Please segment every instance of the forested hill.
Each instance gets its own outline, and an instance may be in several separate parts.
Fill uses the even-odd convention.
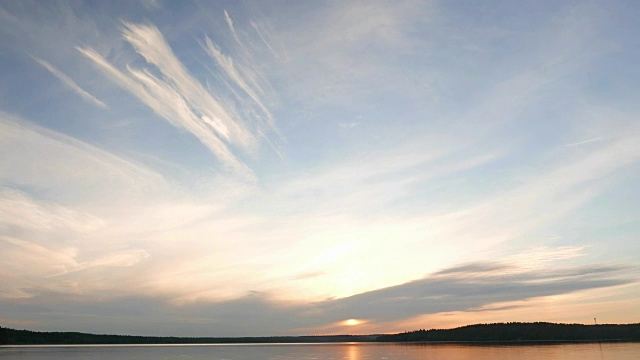
[[[268,343],[308,343],[335,342],[361,342],[374,341],[378,335],[359,336],[355,335],[313,336],[285,336],[263,337],[165,337],[143,336],[113,335],[102,335],[74,332],[40,332],[25,330],[18,330],[0,327],[0,345],[73,344],[191,344]]]
[[[472,325],[451,329],[422,330],[390,335],[356,335],[310,336],[260,337],[162,337],[107,335],[101,335],[73,332],[38,332],[0,327],[0,345],[72,344],[204,344],[227,343],[309,343],[332,342],[434,342],[442,341],[459,342],[507,342],[530,341],[640,341],[640,324],[616,325],[608,324],[602,325],[539,323],[509,323]]]
[[[405,333],[379,336],[375,341],[398,342],[407,342],[464,341],[494,342],[547,341],[640,341],[640,324],[627,324],[623,325],[609,324],[598,325],[564,324],[538,322],[534,323],[503,323],[470,325],[452,329],[419,330]]]

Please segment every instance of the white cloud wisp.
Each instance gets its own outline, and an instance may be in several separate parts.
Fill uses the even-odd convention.
[[[41,65],[57,78],[62,81],[65,86],[72,90],[79,95],[86,101],[101,108],[106,109],[108,108],[108,105],[80,87],[80,86],[69,77],[49,63],[41,59],[33,57],[35,58],[33,59]]]
[[[235,115],[232,104],[226,103],[219,97],[206,90],[188,71],[177,58],[160,32],[155,26],[124,23],[123,36],[148,63],[153,65],[162,73],[162,78],[155,76],[148,70],[139,70],[127,65],[128,73],[120,71],[97,52],[89,48],[77,48],[83,55],[91,60],[113,81],[137,97],[157,114],[175,126],[187,130],[195,136],[219,159],[226,165],[245,176],[251,176],[251,169],[233,153],[232,146],[251,153],[256,145],[256,136],[247,126],[247,122]],[[220,52],[215,52],[211,41],[207,38],[208,52],[215,59],[229,78],[257,104],[269,124],[273,125],[272,116],[250,83],[256,84],[251,80],[247,80],[247,73],[243,75],[235,69],[231,59],[223,56]],[[258,131],[259,136],[264,136],[264,132]]]

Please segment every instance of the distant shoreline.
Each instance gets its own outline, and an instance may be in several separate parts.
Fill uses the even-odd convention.
[[[479,345],[518,345],[576,343],[629,342],[640,342],[640,324],[613,324],[591,325],[536,322],[537,323],[510,323],[478,324],[449,329],[441,329],[419,330],[395,334],[351,335],[278,336],[258,337],[172,337],[113,335],[103,335],[75,332],[41,332],[0,327],[0,346],[31,346],[100,345],[212,345],[235,344],[308,344],[331,343],[404,343],[414,345],[460,344]]]
[[[477,346],[520,346],[535,345],[537,346],[571,344],[594,344],[599,343],[603,344],[620,343],[640,343],[640,340],[612,339],[605,339],[601,340],[549,340],[539,341],[535,340],[503,341],[414,341],[410,342],[364,341],[336,342],[331,341],[323,342],[233,342],[228,343],[224,342],[214,343],[114,343],[62,344],[1,344],[0,348],[46,348],[83,347],[157,347],[204,346],[232,346],[271,345],[275,346],[282,345],[298,346],[311,345],[348,345],[352,344],[371,345],[379,345],[390,344],[412,346],[462,345]]]

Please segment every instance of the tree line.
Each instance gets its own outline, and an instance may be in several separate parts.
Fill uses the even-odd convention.
[[[0,345],[55,345],[88,344],[210,344],[223,343],[227,344],[234,343],[311,343],[334,342],[363,342],[375,340],[376,336],[346,335],[314,336],[284,336],[262,337],[168,337],[146,336],[114,335],[100,335],[76,332],[42,332],[26,330],[22,330],[0,327]]]
[[[511,323],[476,324],[450,329],[424,329],[396,334],[378,335],[285,336],[261,337],[167,337],[116,335],[100,335],[76,332],[41,332],[0,327],[0,345],[38,345],[49,344],[53,345],[76,344],[186,344],[247,343],[311,343],[334,342],[527,342],[536,341],[540,342],[557,341],[569,342],[574,341],[640,341],[640,324],[608,324],[598,325],[562,324],[541,322],[529,323],[512,322]]]
[[[397,334],[379,336],[376,341],[405,342],[467,341],[490,342],[547,341],[640,341],[640,324],[626,324],[622,325],[616,324],[591,325],[575,324],[563,324],[543,322],[526,323],[512,322],[508,323],[476,324],[451,329],[445,329],[419,330]]]

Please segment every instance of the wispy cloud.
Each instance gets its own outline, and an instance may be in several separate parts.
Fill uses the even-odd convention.
[[[120,226],[113,222],[113,211],[118,214],[140,203],[141,199],[168,189],[162,176],[144,167],[118,157],[104,150],[57,132],[37,126],[0,112],[0,189],[0,274],[0,298],[28,298],[45,289],[63,293],[83,292],[91,282],[68,274],[90,270],[100,272],[107,268],[120,268],[132,266],[146,258],[146,251],[125,244],[115,245]],[[101,243],[101,251],[94,253],[89,248],[97,243]],[[103,235],[107,241],[98,240]]]
[[[240,39],[238,35],[232,19],[226,10],[224,10],[225,20],[231,33],[237,44],[241,47],[242,51],[247,52],[247,49],[246,49],[244,44]]]
[[[172,324],[164,335],[170,335],[178,332],[194,336],[208,333],[213,325],[218,336],[293,334],[346,331],[341,324],[345,319],[358,318],[367,325],[351,331],[370,333],[398,329],[391,321],[397,322],[429,315],[454,313],[463,318],[465,313],[492,312],[531,306],[527,301],[607,289],[635,283],[635,269],[615,264],[594,264],[579,266],[553,266],[543,271],[522,267],[516,262],[476,262],[453,268],[413,281],[344,298],[312,302],[299,302],[279,301],[268,292],[247,292],[244,296],[219,302],[199,302],[176,305],[167,304],[166,296],[126,296],[97,302],[84,294],[63,294],[44,289],[31,299],[18,299],[3,305],[16,311],[31,304],[38,304],[46,298],[49,307],[61,315],[49,318],[49,325],[65,328],[63,321],[76,318],[75,314],[93,314],[93,319],[106,319],[98,322],[100,331],[117,332],[125,332],[150,335],[142,323]],[[109,318],[115,313],[128,315],[116,321]],[[149,309],[164,309],[161,313]]]
[[[616,265],[594,265],[549,269],[542,271],[519,267],[517,263],[501,263],[477,263],[451,269],[408,283],[318,304],[319,310],[333,315],[327,318],[336,321],[349,318],[376,319],[395,319],[413,317],[421,314],[473,310],[496,303],[572,293],[578,291],[629,284],[635,282],[629,267]]]
[[[220,138],[217,132],[210,130],[216,128],[225,130],[205,115],[199,118],[193,113],[184,99],[175,91],[146,71],[140,71],[129,68],[130,76],[119,71],[98,53],[90,49],[77,49],[97,65],[118,84],[136,96],[156,113],[177,127],[186,129],[196,136],[209,150],[228,166],[240,171],[248,171],[247,167],[238,160]]]
[[[44,292],[53,292],[61,294],[77,294],[89,291],[99,291],[105,288],[103,284],[92,284],[91,278],[83,274],[90,272],[97,273],[105,273],[114,272],[116,268],[125,268],[135,266],[150,256],[146,251],[139,249],[132,249],[116,251],[109,251],[99,256],[91,256],[81,255],[81,247],[68,245],[64,246],[52,244],[39,244],[35,241],[0,235],[0,244],[4,250],[0,257],[0,261],[7,263],[0,272],[0,277],[3,281],[0,287],[0,300],[37,297]],[[20,262],[10,261],[15,258],[21,258]],[[117,291],[110,295],[117,297]],[[109,286],[110,292],[114,289]]]
[[[3,285],[1,294],[3,298],[28,298],[43,290],[67,292],[63,283],[47,280],[48,277],[74,269],[78,266],[76,259],[78,250],[69,246],[61,246],[50,248],[31,241],[5,236],[0,236],[0,241],[4,250],[0,256],[3,262],[7,263],[0,275],[3,279]],[[21,258],[20,262],[11,262],[10,258]]]
[[[149,9],[150,10],[157,10],[161,8],[162,6],[161,0],[141,0],[141,2],[145,8]]]
[[[249,145],[253,137],[248,131],[240,119],[233,119],[223,104],[205,89],[188,71],[178,59],[156,26],[124,23],[123,36],[149,64],[155,65],[164,76],[167,83],[171,85],[174,90],[179,92],[194,110],[201,113],[199,118],[207,118],[207,124],[211,126],[222,139],[245,146]]]
[[[361,123],[359,122],[342,122],[338,124],[341,129],[349,130],[361,125]]]
[[[242,90],[250,99],[254,103],[258,106],[259,110],[262,114],[261,118],[265,119],[266,124],[271,127],[275,126],[270,112],[264,104],[259,95],[262,91],[257,82],[257,78],[256,74],[247,70],[234,65],[233,59],[223,54],[220,48],[207,37],[205,39],[205,49],[209,55],[217,64],[234,84]],[[241,105],[252,105],[244,100]],[[238,100],[242,100],[244,97],[237,96]]]
[[[593,138],[571,143],[564,145],[567,147],[577,146],[587,144],[604,140],[603,138],[599,137],[595,137]]]
[[[276,96],[264,72],[268,63],[269,53],[264,53],[264,45],[268,48],[271,55],[278,57],[271,46],[264,38],[257,42],[254,35],[261,37],[265,34],[259,33],[257,29],[255,34],[250,35],[242,31],[242,39],[229,13],[225,10],[225,18],[229,31],[237,45],[232,50],[236,50],[234,56],[227,54],[210,38],[206,36],[202,45],[205,51],[215,63],[223,76],[218,76],[227,86],[229,91],[233,94],[237,107],[241,112],[246,113],[258,122],[257,134],[278,154],[281,159],[285,157],[278,141],[271,140],[269,134],[276,134],[281,141],[283,137],[277,128],[268,103],[273,101]]]
[[[154,171],[95,146],[55,131],[38,126],[6,113],[0,111],[0,182],[9,186],[16,184],[34,189],[49,191],[56,196],[62,198],[83,199],[87,202],[98,199],[105,200],[113,195],[112,191],[137,193],[157,190],[167,185],[163,176]],[[96,187],[102,190],[95,193]]]
[[[70,78],[62,72],[53,66],[49,63],[39,58],[34,57],[32,58],[54,75],[57,78],[63,82],[68,88],[72,90],[79,95],[86,101],[95,105],[101,108],[108,108],[108,106],[102,101],[98,99],[82,88],[78,85]]]
[[[4,228],[7,229],[15,228],[26,229],[30,228],[45,232],[50,231],[56,228],[69,228],[75,231],[85,232],[102,226],[104,223],[98,218],[89,214],[80,213],[56,204],[42,204],[29,197],[25,193],[7,188],[0,187],[0,229]]]
[[[285,61],[286,55],[284,55],[282,50],[278,51],[275,49],[274,45],[271,44],[273,32],[268,29],[268,25],[258,22],[250,21],[251,26],[255,31],[261,41],[268,49],[275,58],[281,61]]]
[[[20,24],[20,20],[15,16],[7,12],[5,9],[1,8],[0,9],[0,18],[1,18],[8,23],[9,23],[15,26],[16,25]]]
[[[230,105],[226,104],[209,92],[193,77],[176,57],[158,29],[154,26],[125,23],[122,35],[148,63],[156,66],[164,77],[158,78],[149,71],[128,67],[128,74],[117,69],[96,51],[86,48],[77,48],[83,55],[90,59],[107,75],[115,82],[136,96],[156,113],[175,126],[185,129],[193,134],[217,157],[225,164],[240,173],[251,174],[249,169],[232,151],[230,146],[235,146],[248,151],[255,147],[256,139],[242,119],[235,117]],[[229,74],[234,81],[240,81],[253,95],[257,96],[239,76],[238,73],[230,70]]]

